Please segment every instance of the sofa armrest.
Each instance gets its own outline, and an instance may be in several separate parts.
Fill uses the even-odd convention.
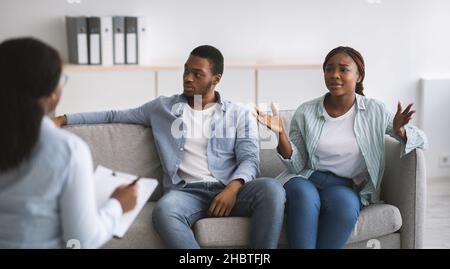
[[[399,208],[401,215],[403,224],[400,230],[401,236],[401,248],[423,248],[423,238],[424,224],[426,205],[426,172],[424,155],[422,149],[416,149],[400,159],[400,143],[392,138],[386,138],[385,151],[385,159],[386,163],[383,178],[381,185],[381,198],[385,203],[393,205]]]

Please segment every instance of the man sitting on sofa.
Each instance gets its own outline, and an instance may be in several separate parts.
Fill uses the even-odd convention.
[[[122,123],[138,124],[151,127],[164,172],[163,185],[166,193],[156,204],[152,217],[154,226],[167,248],[200,248],[191,228],[197,220],[207,217],[251,216],[250,248],[276,248],[282,226],[284,213],[285,194],[281,184],[270,178],[255,179],[259,173],[259,149],[257,123],[249,110],[223,99],[215,89],[221,78],[223,71],[223,57],[220,51],[214,47],[205,45],[195,48],[191,53],[184,67],[183,82],[184,90],[182,94],[165,97],[161,96],[137,108],[120,111],[112,111],[85,113],[60,116],[53,119],[59,126],[67,124]]]

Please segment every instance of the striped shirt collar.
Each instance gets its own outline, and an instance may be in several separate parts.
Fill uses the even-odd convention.
[[[326,113],[324,110],[324,106],[322,105],[326,96],[330,94],[328,92],[321,97],[319,99],[317,103],[316,104],[316,114],[318,118],[323,117],[324,117],[324,113]],[[357,109],[360,110],[365,110],[366,108],[366,103],[365,105],[366,100],[367,99],[363,96],[355,93],[356,97]]]

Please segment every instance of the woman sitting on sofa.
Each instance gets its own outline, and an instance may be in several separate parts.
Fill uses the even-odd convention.
[[[383,103],[365,97],[363,93],[363,82],[365,74],[364,60],[359,52],[349,47],[338,47],[329,52],[323,63],[324,79],[329,92],[323,96],[300,105],[292,118],[289,137],[286,135],[282,121],[274,107],[272,116],[258,111],[257,119],[279,135],[278,154],[288,169],[278,177],[283,182],[287,197],[286,205],[288,242],[291,248],[344,248],[358,219],[361,205],[379,202],[379,188],[384,168],[384,149],[385,133],[401,141],[402,148],[401,157],[416,148],[426,146],[426,138],[423,132],[408,123],[414,112],[409,104],[404,111],[399,101],[396,115],[392,114]]]
[[[0,45],[0,113],[3,117],[0,138],[0,248],[64,248],[70,239],[78,240],[81,248],[97,248],[110,239],[122,213],[133,209],[136,203],[137,186],[122,186],[117,188],[103,208],[97,210],[92,170],[92,159],[87,145],[78,137],[56,127],[46,114],[52,111],[58,103],[66,76],[62,74],[62,63],[58,52],[49,46],[33,38],[21,38],[4,41]]]

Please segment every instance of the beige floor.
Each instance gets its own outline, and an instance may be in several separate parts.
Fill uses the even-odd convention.
[[[450,177],[446,178],[433,178],[428,180],[428,188],[427,207],[425,223],[424,248],[443,248],[450,249]]]

